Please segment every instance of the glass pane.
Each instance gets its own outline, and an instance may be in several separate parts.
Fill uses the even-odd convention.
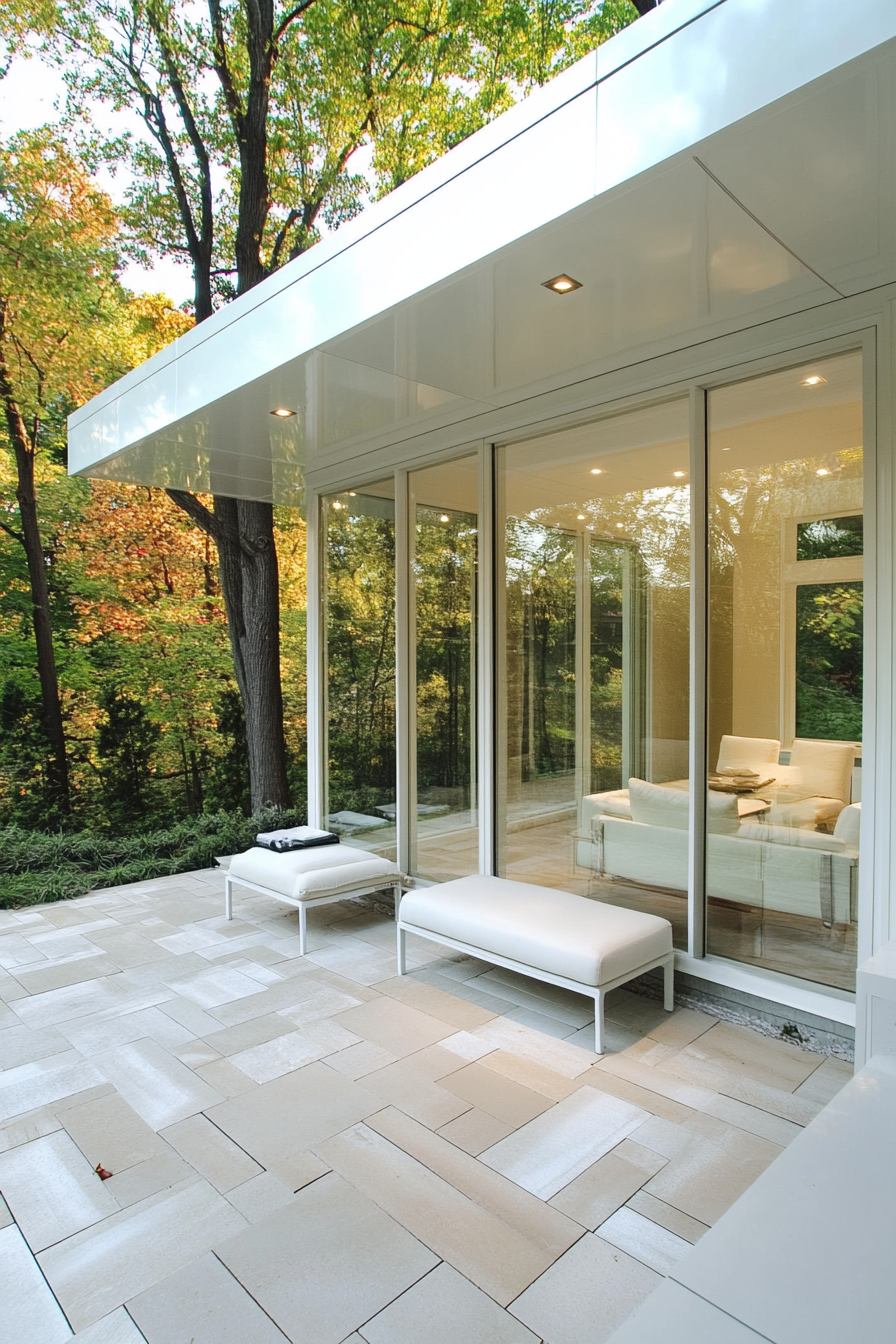
[[[411,867],[413,874],[439,881],[479,872],[476,756],[476,590],[478,542],[478,459],[473,456],[412,473],[409,478],[413,549],[412,630],[416,631],[416,798],[412,797]]]
[[[708,830],[706,840],[707,950],[823,984],[854,989],[859,808],[851,799],[859,797],[862,673],[862,419],[860,355],[849,354],[714,391],[709,396],[709,508],[710,552]]]
[[[396,858],[395,645],[395,552],[394,489],[392,480],[322,498],[322,528],[325,566],[328,763],[328,828],[338,832],[345,843]]]
[[[688,405],[675,402],[500,450],[498,488],[502,499],[505,583],[498,609],[505,636],[499,642],[499,871],[507,876],[661,914],[672,921],[677,946],[686,946],[688,846],[689,562]]]
[[[824,583],[798,585],[796,592],[796,736],[804,738],[861,741],[862,731],[863,610],[863,583],[856,582],[849,584]]]
[[[797,548],[796,559],[799,561],[863,555],[863,515],[815,520],[797,524]]]

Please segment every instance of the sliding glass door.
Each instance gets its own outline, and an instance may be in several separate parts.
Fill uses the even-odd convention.
[[[715,390],[709,394],[709,538],[708,827],[706,841],[707,951],[816,982],[852,990],[855,981],[863,655],[863,438],[861,356],[853,352]]]
[[[498,585],[498,871],[503,875],[661,914],[672,921],[677,946],[687,945],[690,505],[687,401],[677,401],[500,449],[498,471],[500,561],[504,581]]]

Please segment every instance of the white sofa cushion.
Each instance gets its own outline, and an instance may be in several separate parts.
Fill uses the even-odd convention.
[[[743,823],[738,834],[740,838],[805,848],[819,849],[829,852],[842,852],[846,846],[842,840],[833,836],[792,826],[757,823]]]
[[[401,902],[401,922],[585,985],[598,987],[672,951],[672,925],[664,918],[609,905],[570,893],[481,874],[406,893]]]
[[[839,814],[834,830],[833,838],[840,841],[846,848],[858,852],[860,841],[861,802],[847,805]]]
[[[592,817],[600,815],[609,815],[631,819],[631,806],[627,789],[617,789],[596,794],[585,795],[582,800],[582,810],[583,824],[587,825]]]
[[[848,743],[825,742],[795,739],[792,746],[790,764],[801,771],[803,787],[806,791],[822,799],[839,800],[845,805],[850,802],[852,772],[855,762],[855,748]]]
[[[646,825],[687,830],[689,821],[689,796],[686,791],[631,778],[629,782],[629,794],[632,820]],[[732,794],[709,792],[706,801],[707,830],[719,834],[736,834],[740,823],[737,796]]]
[[[721,736],[717,767],[719,771],[726,769],[743,768],[750,769],[761,775],[771,773],[770,767],[777,765],[782,743],[778,740],[726,735]]]
[[[337,844],[279,854],[260,847],[255,847],[231,859],[227,874],[236,880],[243,879],[294,900],[304,900],[335,893],[340,890],[373,886],[380,880],[387,886],[400,875],[400,869],[393,861],[349,846]]]

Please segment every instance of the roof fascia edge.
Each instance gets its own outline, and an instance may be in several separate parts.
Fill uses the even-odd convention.
[[[352,237],[351,223],[322,244],[316,244],[305,256],[309,263],[297,274],[287,277],[289,264],[202,323],[194,327],[74,411],[67,419],[73,429],[111,405],[122,393],[134,390],[189,351],[197,349],[256,309],[330,263],[445,186],[477,166],[575,100],[726,2],[726,0],[692,0],[685,11],[686,0],[667,0],[636,22],[663,28],[633,49],[610,63],[607,58],[608,50],[621,39],[629,39],[623,46],[632,44],[634,23],[556,77],[558,81],[589,62],[594,62],[594,76],[586,82],[579,82],[561,99],[496,143],[486,146],[484,138],[481,150],[422,191],[424,175],[440,166],[444,168],[453,156],[519,110],[529,106],[529,99],[521,102],[423,170],[360,216],[358,229]],[[378,207],[391,199],[392,206],[381,220],[371,219]],[[392,199],[415,185],[418,190],[404,203]],[[681,18],[662,23],[658,16],[665,20],[681,11]],[[312,260],[322,246],[327,253]]]

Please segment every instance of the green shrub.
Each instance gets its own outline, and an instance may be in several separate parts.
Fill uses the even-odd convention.
[[[74,898],[101,889],[212,867],[217,856],[241,852],[252,846],[257,832],[301,824],[305,817],[296,811],[268,808],[251,817],[223,811],[189,818],[167,829],[121,837],[89,832],[70,834],[25,830],[17,826],[0,827],[0,908],[14,908]]]

